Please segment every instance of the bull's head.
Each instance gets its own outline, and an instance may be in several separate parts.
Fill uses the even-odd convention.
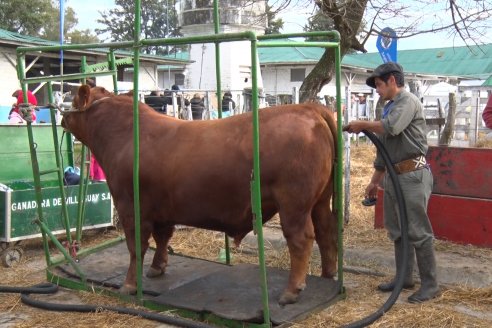
[[[95,105],[100,100],[112,96],[112,94],[103,87],[94,87],[92,88],[88,85],[81,85],[78,90],[77,93],[74,97],[72,104],[72,109],[62,112],[63,116],[61,123],[62,127],[71,132],[80,140],[79,133],[80,135],[80,130],[84,128],[85,116],[85,112]]]
[[[88,85],[82,85],[79,89],[73,100],[72,106],[76,110],[82,111],[86,110],[91,107],[94,102],[100,99],[108,97],[113,94],[108,91],[102,87],[94,87],[92,88]]]

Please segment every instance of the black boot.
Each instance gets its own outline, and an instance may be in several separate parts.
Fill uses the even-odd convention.
[[[395,277],[389,282],[378,285],[378,290],[385,292],[391,292],[395,288],[396,282],[396,278],[398,275],[400,270],[399,267],[403,252],[401,239],[394,242],[395,253],[395,257],[396,273]],[[403,288],[410,289],[414,287],[413,275],[413,271],[415,254],[414,248],[411,244],[409,247],[407,267],[406,273],[404,281]]]
[[[420,303],[436,297],[439,293],[439,287],[437,282],[436,267],[436,263],[433,244],[433,240],[427,240],[420,248],[416,248],[417,266],[418,264],[420,278],[421,282],[421,286],[418,291],[408,297],[408,301],[411,303]]]

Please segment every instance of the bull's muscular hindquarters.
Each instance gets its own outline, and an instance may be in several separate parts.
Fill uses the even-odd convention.
[[[139,104],[140,135],[140,196],[142,259],[148,248],[150,235],[154,238],[157,248],[147,276],[156,277],[164,274],[168,259],[167,248],[176,224],[180,224],[225,232],[238,244],[254,227],[250,198],[250,181],[253,159],[251,112],[220,120],[191,122],[179,120],[157,113],[145,104]],[[336,270],[337,248],[337,224],[329,206],[333,191],[333,168],[335,152],[336,129],[333,117],[324,106],[313,104],[303,104],[273,107],[259,111],[262,209],[263,221],[267,221],[278,211],[290,254],[291,268],[287,286],[279,300],[282,305],[297,302],[300,291],[304,288],[313,242],[315,239],[320,249],[323,278],[332,278]],[[130,264],[122,292],[133,294],[136,290],[136,264],[133,198],[133,114],[132,99],[126,96],[114,96],[102,88],[81,86],[72,104],[80,111],[64,115],[62,125],[90,148],[106,174],[108,184],[126,236],[130,257]]]

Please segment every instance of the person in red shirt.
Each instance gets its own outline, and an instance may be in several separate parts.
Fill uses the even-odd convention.
[[[487,128],[492,129],[492,94],[491,94],[488,99],[488,101],[482,115],[483,121],[484,121]]]
[[[13,106],[9,114],[9,119],[11,122],[15,122],[19,121],[19,123],[24,123],[24,120],[25,121],[20,112],[19,105],[23,103],[24,103],[23,91],[21,90],[16,90],[12,95],[13,98],[14,96],[17,100],[15,104]],[[28,103],[32,105],[37,106],[37,100],[34,94],[29,90],[27,92]],[[36,122],[36,115],[34,109],[31,113],[32,118],[32,122]]]

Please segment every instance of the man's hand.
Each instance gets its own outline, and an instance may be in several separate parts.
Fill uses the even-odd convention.
[[[365,130],[379,134],[383,134],[385,131],[383,125],[381,121],[369,121],[355,120],[350,122],[346,125],[342,127],[342,131],[343,131],[351,133],[359,133]]]
[[[348,132],[351,133],[359,133],[363,130],[367,128],[367,121],[351,121],[350,123],[344,126],[343,125],[342,131]]]

